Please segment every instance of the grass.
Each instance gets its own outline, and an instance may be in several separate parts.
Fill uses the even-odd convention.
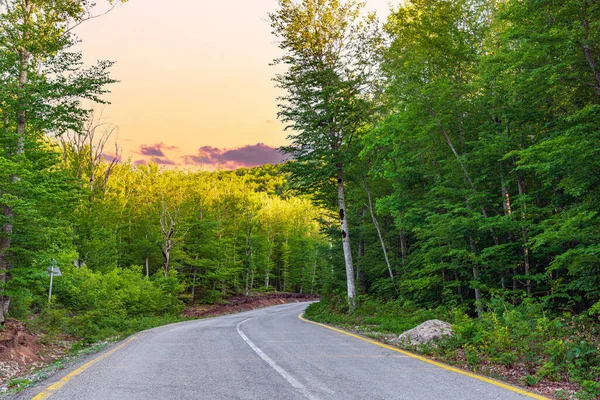
[[[18,393],[20,392],[27,387],[31,386],[33,383],[32,381],[26,378],[15,378],[13,379],[12,379],[7,382],[7,386],[9,390],[12,393]]]

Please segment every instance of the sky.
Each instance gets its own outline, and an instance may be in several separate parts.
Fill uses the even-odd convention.
[[[124,157],[138,163],[154,160],[162,165],[184,167],[201,166],[208,169],[247,167],[282,161],[284,157],[275,149],[287,143],[283,125],[277,120],[277,96],[281,94],[271,80],[278,69],[268,64],[281,53],[267,23],[267,14],[277,8],[277,0],[130,0],[103,16],[86,22],[75,31],[82,42],[76,47],[82,51],[87,64],[101,59],[115,61],[111,76],[120,82],[111,86],[111,94],[104,97],[112,103],[99,109],[103,121],[118,128],[118,142]],[[389,0],[366,0],[366,10],[376,11],[382,20],[388,14]]]

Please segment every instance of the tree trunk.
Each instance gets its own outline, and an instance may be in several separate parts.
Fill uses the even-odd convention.
[[[504,182],[503,181],[502,186],[503,207],[505,211],[505,215],[510,215],[512,214],[512,210],[509,192]]]
[[[403,271],[406,276],[407,273],[406,265],[407,251],[407,244],[406,237],[404,229],[400,229],[400,235],[401,255]]]
[[[270,284],[270,266],[272,255],[272,243],[270,237],[268,237],[268,245],[267,258],[267,262],[265,266],[265,289],[268,289]]]
[[[356,290],[355,286],[353,262],[352,257],[348,222],[346,209],[344,183],[344,175],[342,170],[339,170],[338,175],[338,197],[339,213],[343,246],[344,257],[346,269],[347,289],[348,300],[351,312],[355,311],[356,305]]]
[[[267,266],[265,273],[265,289],[268,289],[270,284],[269,269]]]
[[[311,283],[311,295],[314,294],[314,287],[316,276],[317,265],[318,253],[318,247],[315,247],[315,258],[313,267],[313,271]]]
[[[145,267],[146,277],[149,277],[149,257],[147,254],[145,257]]]
[[[165,200],[163,196],[161,203],[160,224],[164,242],[164,247],[161,247],[161,251],[163,255],[163,265],[165,278],[168,276],[170,259],[170,253],[174,245],[174,238],[176,237],[179,209],[177,208],[172,211],[168,208]]]
[[[364,269],[363,266],[365,254],[365,246],[364,237],[361,237],[359,241],[359,247],[358,252],[359,262],[357,267],[356,278],[362,294],[367,293],[367,289]],[[363,213],[365,211],[363,208]]]
[[[429,111],[430,115],[435,119],[438,126],[448,145],[459,164],[463,172],[464,176],[468,183],[474,193],[479,193],[471,177],[465,164],[462,160],[453,143],[448,133],[442,124],[437,118],[437,116],[434,110],[430,108]],[[494,228],[489,228],[491,235],[496,246],[498,246],[500,242],[498,237],[495,233]],[[488,214],[486,209],[484,205],[480,205],[480,209],[482,214],[484,218],[488,218]]]
[[[526,216],[526,204],[524,199],[525,191],[525,181],[523,176],[519,175],[517,180],[518,186],[519,194],[522,198],[522,204],[521,208],[522,218],[522,232],[523,248],[524,264],[525,274],[527,278],[526,281],[526,289],[528,296],[531,296],[531,280],[529,279],[530,273],[530,253],[528,245],[528,232],[527,228],[525,224]]]
[[[4,294],[5,292],[5,288],[8,278],[8,274],[11,264],[9,257],[13,227],[12,223],[13,222],[8,222],[2,226],[0,234],[0,290],[2,290],[2,294],[0,296],[0,324],[4,325],[5,319],[5,310],[7,310],[10,303],[10,298]],[[10,221],[12,221],[14,216],[11,207],[3,207],[3,215]]]
[[[305,276],[305,271],[306,267],[305,262],[303,262],[302,267],[302,271],[300,284],[300,288],[299,293],[301,294],[303,293]]]
[[[252,267],[252,225],[251,221],[252,219],[250,215],[249,220],[249,226],[246,239],[246,267],[247,265],[246,271],[245,294],[247,296],[249,296],[249,281],[250,271]]]
[[[272,257],[272,253],[274,242],[275,237],[274,235],[272,240],[271,237],[271,224],[269,220],[267,231],[267,258],[265,268],[265,289],[268,289],[270,284],[270,265]]]
[[[481,318],[483,311],[481,301],[482,301],[481,292],[480,288],[476,286],[474,290],[475,290],[475,296],[477,313],[479,318]],[[480,284],[479,283],[479,268],[475,263],[473,266],[473,275],[476,285]]]
[[[481,301],[482,301],[481,291],[479,287],[479,266],[475,262],[472,269],[473,271],[473,277],[475,284],[475,289],[474,287],[475,294],[476,306],[478,317],[481,318],[483,311],[482,305]],[[475,242],[472,236],[469,239],[469,243],[475,256],[477,252],[477,248]]]
[[[164,275],[166,279],[168,276],[169,269],[170,263],[170,252],[173,246],[173,244],[171,240],[167,240],[165,243],[165,247],[162,251],[163,257],[163,263]]]
[[[594,77],[595,81],[594,88],[596,89],[596,93],[600,96],[600,72],[597,67],[593,52],[588,43],[589,37],[590,25],[587,17],[583,19],[584,35],[584,43],[583,48],[586,59],[590,67]],[[585,1],[583,5],[585,8],[586,13],[587,11],[587,5]]]
[[[193,279],[191,293],[191,304],[194,304],[195,302],[195,294],[196,284],[197,272],[197,268],[198,267],[194,266],[193,271]],[[196,255],[196,260],[198,259]]]
[[[512,216],[512,208],[509,191],[503,179],[502,184],[502,188],[503,206],[506,216]],[[512,291],[516,291],[518,287],[517,279],[514,277],[518,274],[516,268],[513,268],[512,287]],[[513,237],[511,232],[509,230],[508,235],[508,240],[513,241]]]
[[[357,265],[355,271],[355,278],[362,294],[366,293],[363,283],[361,279],[364,275],[363,270],[364,257],[365,253],[365,248],[364,233],[361,231],[358,242],[358,258]],[[363,228],[365,224],[364,220],[366,211],[366,206],[362,208],[360,215],[360,224]]]
[[[378,221],[374,212],[370,191],[369,190],[364,179],[363,180],[363,186],[367,194],[368,200],[368,206],[373,223],[377,231],[379,239],[381,244],[384,257],[388,270],[392,282],[394,282],[394,276],[393,272],[388,256],[385,244]]]

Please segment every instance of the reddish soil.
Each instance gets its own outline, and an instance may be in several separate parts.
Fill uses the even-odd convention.
[[[5,384],[9,379],[26,374],[50,364],[56,360],[65,356],[74,341],[64,338],[55,338],[45,343],[45,335],[35,335],[28,330],[23,322],[15,320],[7,320],[4,326],[0,328],[0,384]]]
[[[204,305],[188,307],[184,312],[184,317],[210,317],[252,310],[269,306],[290,303],[302,302],[318,300],[318,297],[310,294],[284,293],[269,293],[269,294],[246,296],[236,296],[229,299],[227,304],[209,305]]]
[[[37,338],[26,330],[25,325],[19,321],[10,320],[5,323],[4,329],[0,333],[0,362],[13,361],[22,364],[32,363],[41,360],[36,354],[40,347],[37,343]]]

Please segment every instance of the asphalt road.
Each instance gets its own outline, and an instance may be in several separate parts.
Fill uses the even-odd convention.
[[[75,377],[72,372],[77,366],[68,371],[22,393],[18,399],[45,398],[49,393],[52,400],[80,400],[217,399],[299,399],[369,399],[405,399],[409,400],[430,399],[523,399],[527,397],[504,388],[453,372],[337,332],[300,320],[298,316],[308,303],[296,303],[271,307],[223,317],[180,323],[142,332],[119,348],[92,365],[81,368]],[[52,393],[43,390],[62,379]]]

